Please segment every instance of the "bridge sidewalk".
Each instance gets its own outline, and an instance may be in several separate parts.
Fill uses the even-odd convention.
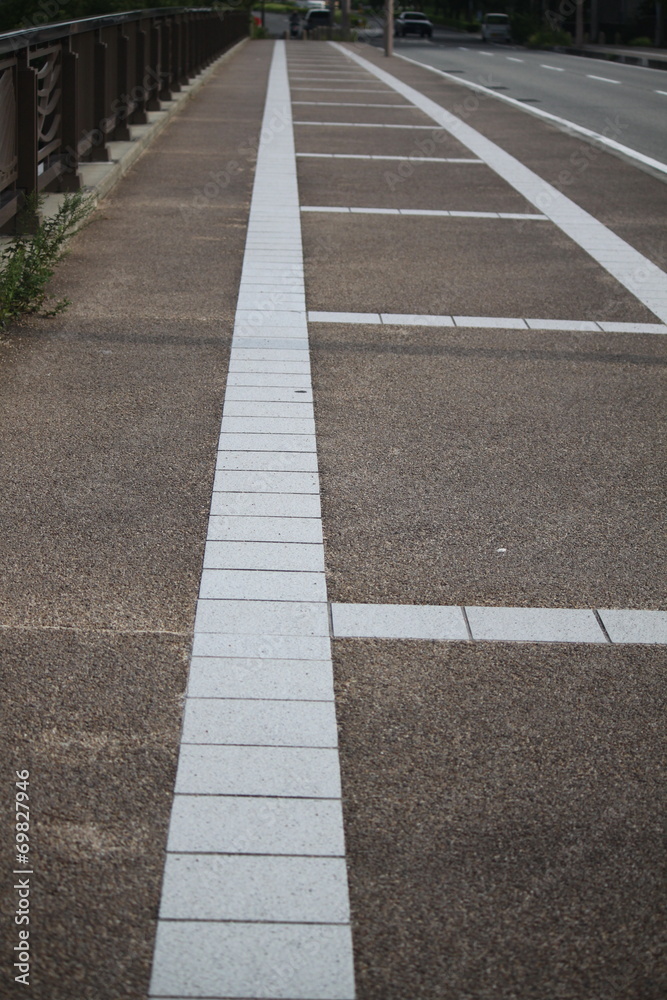
[[[2,344],[4,571],[2,575],[3,751],[6,773],[30,769],[35,1000],[213,1000],[351,1000],[353,994],[331,667],[332,646],[357,994],[360,1000],[658,999],[664,991],[658,819],[665,629],[659,445],[666,300],[660,222],[667,205],[660,181],[525,114],[368,48],[258,41],[238,52],[168,126],[76,240],[54,290],[74,303],[63,316],[19,326]],[[1,902],[13,913],[16,894],[7,880]]]

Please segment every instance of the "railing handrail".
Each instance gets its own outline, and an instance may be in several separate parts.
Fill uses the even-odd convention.
[[[159,16],[167,17],[185,13],[207,13],[214,9],[210,6],[184,7],[165,7],[141,9],[133,11],[113,13],[75,20],[58,22],[31,28],[20,29],[0,34],[0,55],[17,52],[20,48],[50,41],[103,27]]]

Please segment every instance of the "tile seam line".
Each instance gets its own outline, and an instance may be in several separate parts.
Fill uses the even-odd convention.
[[[265,95],[257,157],[239,290],[239,299],[245,292],[244,275],[247,263],[255,273],[261,268],[267,275],[274,274],[277,268],[275,261],[285,256],[279,246],[273,254],[266,253],[257,245],[257,232],[272,203],[288,208],[279,212],[275,223],[279,232],[286,226],[296,234],[294,242],[298,250],[293,283],[305,293],[303,270],[303,255],[293,123],[285,41],[276,41],[273,46]],[[205,598],[201,583],[194,626],[194,648],[208,641],[223,644],[237,638],[256,646],[256,655],[261,659],[270,658],[278,650],[266,651],[267,642],[281,649],[281,642],[310,645],[326,641],[321,653],[332,674],[330,630],[327,624],[326,636],[319,637],[319,626],[313,612],[304,609],[323,607],[326,603],[326,590],[323,601],[274,601],[272,611],[276,616],[270,627],[245,617],[256,612],[257,600],[232,600],[227,603],[239,617],[232,619],[211,615],[211,607],[225,602]],[[330,939],[313,970],[312,963],[306,971],[310,987],[305,987],[305,969],[299,968],[300,939],[294,938],[286,955],[296,962],[296,972],[287,974],[284,982],[275,982],[275,969],[261,959],[251,982],[243,985],[255,995],[271,1000],[293,995],[305,996],[304,988],[319,995],[331,989],[332,968],[336,969],[334,976],[336,995],[351,1000],[355,995],[350,911],[347,880],[344,876],[342,889],[347,909],[346,920],[338,919],[339,896],[328,898],[322,915],[329,913],[332,918],[330,925],[324,920],[319,924],[291,922],[286,924],[275,907],[269,909],[269,916],[278,915],[271,925],[296,927],[333,926],[343,935]],[[174,918],[172,907],[165,903],[165,868],[163,871],[160,911],[158,917],[149,993],[150,998],[171,995],[179,998],[189,991],[191,972],[186,963],[180,962],[170,943],[169,925],[173,923],[197,927],[198,921],[187,922],[187,909],[181,898],[177,902],[186,919]],[[236,944],[229,953],[210,953],[205,962],[213,993],[223,996],[232,990],[228,969],[233,966]],[[341,793],[329,801],[332,808],[327,822],[326,837],[345,867],[345,849]],[[230,362],[240,334],[247,337],[254,311],[236,307],[231,347]],[[183,819],[175,804],[182,802],[175,784],[168,833],[167,849],[173,836],[178,838]],[[223,415],[216,452],[226,452],[224,434],[230,432],[230,424]],[[186,745],[189,695],[186,695],[179,751]],[[303,856],[304,850],[271,851],[281,846],[274,834],[267,852]],[[292,318],[303,321],[304,337],[308,336],[305,307],[299,310],[286,310]],[[225,844],[224,837],[217,839],[212,854],[220,855]],[[305,441],[311,441],[316,452],[314,428],[303,435]],[[218,926],[230,926],[231,921],[223,919],[213,922]],[[196,841],[187,843],[195,849],[188,853],[197,854]],[[297,847],[288,837],[285,847]],[[286,612],[276,610],[282,603],[287,608]],[[259,242],[271,241],[268,233]],[[161,913],[169,913],[171,920],[165,920]],[[286,442],[295,439],[286,432]],[[211,517],[215,497],[212,492]],[[166,849],[165,859],[173,852]],[[200,800],[212,797],[199,795]]]
[[[667,275],[652,262],[593,216],[510,154],[419,91],[347,49],[338,42],[328,42],[331,46],[367,70],[426,114],[440,127],[485,161],[490,168],[515,189],[550,220],[664,323],[667,323],[667,308],[664,297],[667,292]],[[622,251],[627,263],[619,267],[611,261],[602,260],[599,250],[598,240],[603,241],[607,251],[614,248]],[[653,292],[642,285],[641,275],[648,271],[650,284],[660,290]]]

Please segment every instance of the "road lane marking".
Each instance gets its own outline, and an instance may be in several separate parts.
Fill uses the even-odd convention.
[[[414,88],[404,83],[336,42],[329,44],[366,69],[430,117],[437,124],[483,160],[492,169],[557,226],[655,315],[663,323],[667,321],[667,274],[594,217],[511,155],[463,121]]]
[[[658,324],[580,320],[565,320],[511,317],[465,316],[423,314],[357,313],[350,312],[308,311],[308,322],[363,324],[377,324],[407,326],[452,327],[556,331],[569,332],[597,332],[630,334],[667,335],[667,324]]]
[[[510,56],[506,57],[507,60],[512,61],[519,63],[523,63],[526,61],[525,60],[515,57],[508,57]]]
[[[553,65],[544,64],[540,64],[541,68],[545,68],[545,69],[553,71],[564,72],[564,68],[552,66]]]
[[[329,612],[327,603],[305,304],[301,228],[285,43],[279,40],[274,47],[261,132],[233,338],[206,548],[195,622],[192,660],[149,996],[184,997],[193,990],[206,997],[355,997],[334,700]]]
[[[609,83],[614,84],[620,85],[622,81],[620,81],[591,74],[587,74],[587,78]]]
[[[634,163],[639,164],[658,174],[662,180],[667,174],[667,164],[627,147],[612,139],[542,109],[530,106],[517,99],[472,81],[463,79],[397,52],[396,57],[472,90],[490,95],[527,113],[539,118],[553,123],[567,133],[582,136],[599,146],[609,149]],[[664,93],[667,97],[667,92],[658,91]],[[635,69],[641,67],[630,67]]]
[[[655,93],[665,96],[667,96],[667,91],[657,90],[656,89]]]
[[[429,641],[566,642],[601,644],[667,644],[667,612],[656,610],[618,609],[577,609],[514,607],[381,604],[353,604],[331,603],[332,632],[334,638],[368,638],[393,640],[406,639]]]

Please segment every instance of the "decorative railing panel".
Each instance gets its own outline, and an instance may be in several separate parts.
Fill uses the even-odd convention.
[[[11,230],[15,216],[30,195],[48,190],[77,190],[80,186],[79,163],[109,159],[108,142],[130,137],[129,125],[147,122],[147,111],[159,109],[161,101],[168,100],[221,53],[249,33],[248,13],[241,11],[217,11],[210,8],[162,8],[74,21],[0,35],[0,231]]]

